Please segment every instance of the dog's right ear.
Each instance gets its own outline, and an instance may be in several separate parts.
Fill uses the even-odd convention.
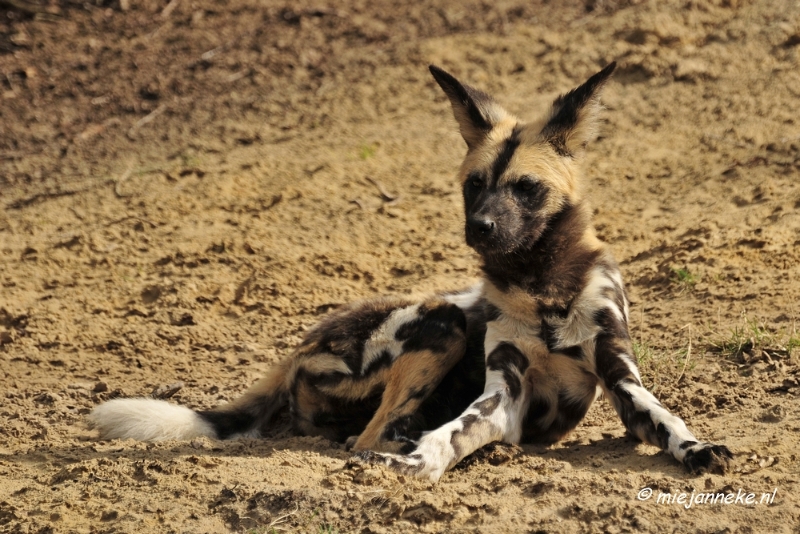
[[[564,95],[560,96],[554,101],[551,113],[547,123],[541,132],[541,136],[562,156],[574,157],[582,152],[589,141],[594,135],[598,113],[600,109],[599,97],[602,90],[616,68],[616,62],[612,62],[599,72],[591,77],[583,84]]]
[[[443,90],[450,100],[455,118],[459,125],[461,134],[470,150],[478,146],[492,128],[509,114],[488,95],[481,91],[461,83],[454,77],[442,69],[430,64],[429,69],[436,81]]]

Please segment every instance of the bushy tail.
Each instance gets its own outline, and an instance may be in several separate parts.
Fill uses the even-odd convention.
[[[145,398],[114,399],[96,407],[88,416],[91,426],[99,430],[101,439],[134,439],[144,441],[185,440],[203,436],[218,439],[227,439],[238,435],[257,436],[260,430],[287,401],[289,383],[288,374],[291,367],[288,362],[277,367],[251,387],[243,396],[228,404],[206,411],[196,411],[161,400]]]

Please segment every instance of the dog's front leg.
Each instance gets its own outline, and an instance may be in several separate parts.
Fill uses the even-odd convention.
[[[442,474],[468,455],[484,445],[499,440],[514,443],[520,441],[521,425],[526,400],[529,396],[523,376],[528,364],[527,358],[514,346],[508,343],[500,343],[487,358],[487,375],[484,393],[476,400],[456,419],[423,436],[413,452],[403,455],[362,451],[351,458],[351,463],[383,464],[399,473],[426,478],[432,482],[438,481]]]
[[[725,472],[733,455],[727,447],[700,441],[690,432],[682,419],[672,414],[642,385],[636,365],[633,360],[630,340],[627,334],[627,328],[621,318],[609,308],[599,314],[603,330],[596,339],[595,359],[598,373],[602,381],[604,390],[630,433],[641,441],[660,447],[686,466],[691,472],[716,471]]]

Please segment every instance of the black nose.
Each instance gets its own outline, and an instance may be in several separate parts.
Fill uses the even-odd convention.
[[[495,223],[493,220],[486,218],[474,217],[470,217],[467,222],[469,229],[476,234],[485,237],[491,234],[495,228]]]

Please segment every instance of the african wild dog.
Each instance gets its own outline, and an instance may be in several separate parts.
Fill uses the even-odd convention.
[[[628,304],[617,263],[596,236],[579,182],[581,158],[595,126],[601,90],[615,68],[613,62],[579,87],[556,99],[549,115],[537,123],[521,123],[486,94],[461,83],[437,66],[429,69],[448,97],[468,150],[459,173],[465,205],[467,243],[481,255],[485,276],[481,283],[467,291],[414,302],[401,298],[379,298],[335,311],[310,332],[291,357],[234,402],[200,413],[153,399],[116,399],[99,406],[89,416],[103,438],[186,439],[200,435],[223,439],[242,434],[257,435],[279,409],[288,404],[295,431],[345,442],[356,454],[351,461],[384,464],[397,471],[435,481],[462,458],[491,441],[555,443],[579,423],[599,393],[606,393],[631,435],[665,450],[692,471],[725,470],[732,455],[726,447],[698,441],[680,418],[670,414],[641,384],[628,332]]]

